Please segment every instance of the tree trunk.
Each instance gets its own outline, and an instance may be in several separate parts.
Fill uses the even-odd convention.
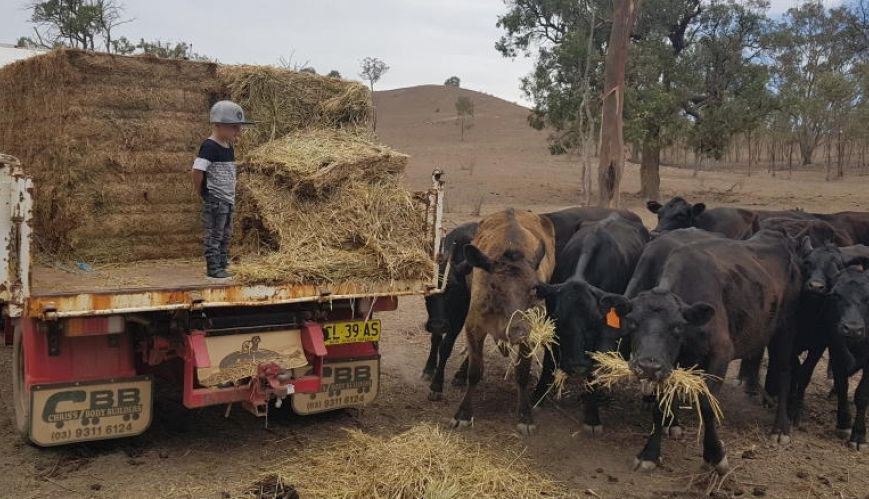
[[[640,172],[641,178],[641,197],[645,200],[658,200],[659,196],[660,184],[659,166],[660,164],[660,145],[657,138],[643,141]]]
[[[831,138],[827,136],[826,145],[826,151],[825,174],[825,180],[831,180],[831,163],[832,165],[831,156]]]
[[[845,145],[842,139],[844,134],[840,131],[837,138],[837,178],[844,178],[844,151]]]
[[[794,143],[792,139],[789,143],[788,154],[788,178],[790,179],[792,176],[792,171]]]
[[[811,142],[808,137],[805,136],[805,134],[801,134],[799,141],[799,147],[802,158],[803,165],[812,165],[813,155],[816,146],[816,142]]]
[[[606,74],[602,108],[601,135],[599,154],[599,207],[618,207],[620,200],[620,185],[624,168],[623,111],[625,72],[630,35],[634,25],[640,0],[614,0],[613,23],[611,30],[606,59]]]
[[[750,178],[752,171],[752,155],[753,157],[752,150],[752,145],[751,134],[750,131],[747,135],[748,147],[748,175]]]

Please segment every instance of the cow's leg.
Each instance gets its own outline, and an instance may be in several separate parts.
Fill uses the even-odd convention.
[[[836,432],[839,437],[845,439],[849,438],[852,430],[850,409],[848,403],[848,375],[844,367],[835,362],[831,362],[834,378],[834,390],[836,394],[837,401]]]
[[[634,469],[641,471],[651,471],[655,469],[660,461],[662,435],[664,430],[664,414],[660,407],[660,401],[656,398],[654,398],[651,405],[651,411],[653,422],[653,429],[644,447],[634,460]]]
[[[521,435],[530,435],[534,433],[536,429],[533,420],[532,409],[528,392],[528,386],[530,378],[531,364],[531,360],[529,356],[529,348],[527,344],[521,343],[519,347],[518,363],[516,367],[517,407],[516,411],[518,420],[517,429]]]
[[[429,400],[439,400],[443,398],[443,390],[444,376],[446,364],[450,357],[459,334],[460,330],[451,329],[440,343],[438,354],[438,360],[436,368],[434,372],[430,386]],[[467,356],[463,361],[462,365],[467,371]]]
[[[430,351],[422,375],[422,379],[426,381],[432,381],[434,375],[438,364],[438,355],[443,336],[437,333],[431,333],[431,340]]]
[[[582,396],[584,419],[583,429],[588,433],[592,435],[599,435],[603,433],[603,426],[600,418],[599,409],[599,403],[601,394],[597,386],[589,388]]]
[[[538,405],[542,403],[545,396],[548,392],[554,380],[554,373],[556,365],[554,356],[545,352],[543,356],[544,358],[539,379],[533,392],[531,401],[534,406]]]
[[[860,381],[855,392],[854,399],[856,410],[854,423],[852,432],[850,437],[849,446],[854,449],[862,451],[869,450],[869,443],[867,443],[866,428],[866,417],[867,405],[869,405],[869,369],[864,368]]]
[[[791,439],[790,434],[791,424],[788,412],[788,399],[790,394],[792,373],[793,336],[786,333],[778,333],[769,347],[769,373],[775,373],[775,393],[778,399],[775,421],[772,431],[772,436],[775,441],[781,444],[789,443]]]
[[[700,402],[700,415],[704,429],[703,440],[703,458],[705,463],[713,468],[721,475],[726,474],[729,470],[729,465],[724,446],[718,435],[717,422],[712,407],[708,398],[703,397]],[[706,380],[707,384],[711,393],[717,398],[725,370],[724,368],[713,374],[717,377]]]
[[[451,385],[459,387],[467,385],[468,371],[468,367],[469,363],[467,355],[454,375]]]
[[[755,396],[761,393],[760,383],[759,382],[760,376],[759,372],[763,354],[761,351],[761,354],[755,357],[744,358],[740,362],[740,367],[738,375],[739,382],[743,385],[744,392],[750,396]]]
[[[477,386],[481,379],[484,367],[483,362],[483,346],[486,335],[485,332],[478,332],[471,330],[466,330],[466,336],[468,343],[468,383],[465,389],[464,396],[454,417],[450,422],[451,428],[460,428],[470,426],[473,420],[473,397]]]
[[[822,356],[825,348],[818,346],[814,346],[809,348],[807,356],[804,362],[800,365],[796,355],[792,355],[792,366],[794,369],[794,380],[792,383],[792,392],[789,403],[789,411],[793,426],[799,426],[804,404],[805,393],[817,364]]]

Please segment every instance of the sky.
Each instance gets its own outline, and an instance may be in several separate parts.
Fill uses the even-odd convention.
[[[513,60],[502,57],[493,46],[502,33],[496,26],[497,17],[506,10],[502,0],[184,0],[119,0],[125,7],[125,16],[135,20],[119,28],[118,33],[134,40],[184,41],[193,44],[193,50],[225,63],[278,64],[281,59],[312,66],[322,74],[336,68],[345,77],[358,78],[359,60],[371,55],[384,60],[391,68],[376,88],[389,89],[424,84],[441,84],[452,75],[460,76],[463,87],[485,92],[521,104],[528,104],[519,88],[519,79],[531,70],[532,60],[521,57]],[[30,33],[28,0],[0,0],[0,43],[14,43],[19,37]],[[797,0],[771,0],[771,14],[779,13],[797,4]]]

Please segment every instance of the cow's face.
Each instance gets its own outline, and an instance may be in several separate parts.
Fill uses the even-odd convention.
[[[869,273],[865,272],[862,267],[854,266],[846,269],[838,276],[829,297],[832,315],[832,324],[835,328],[835,332],[849,340],[865,341],[867,337],[867,321],[869,321]]]
[[[800,253],[802,257],[802,267],[804,278],[804,290],[812,294],[823,295],[829,293],[835,278],[845,267],[843,256],[837,247],[827,244],[814,248],[809,237],[805,236],[802,241]]]
[[[706,340],[706,334],[702,328],[714,315],[714,309],[711,305],[701,302],[688,305],[672,292],[660,289],[655,289],[640,294],[631,300],[615,295],[607,295],[604,305],[610,305],[620,311],[622,326],[631,337],[631,354],[629,365],[639,378],[654,381],[663,381],[671,374],[681,351],[684,346]]]
[[[536,288],[539,283],[538,269],[545,255],[545,247],[542,241],[529,255],[518,249],[509,249],[496,256],[489,257],[474,245],[467,245],[464,250],[466,262],[478,272],[474,277],[473,291],[475,295],[473,306],[478,307],[479,319],[485,320],[489,326],[503,330],[507,329],[507,339],[514,343],[527,338],[529,331],[529,326],[526,321],[516,319],[510,320],[516,311],[525,310],[541,303],[536,293]]]
[[[592,361],[586,352],[598,350],[605,319],[605,312],[601,310],[600,300],[605,293],[583,281],[571,280],[558,285],[541,284],[538,288],[538,296],[546,299],[550,314],[556,322],[557,326],[560,357],[560,368],[571,375],[587,375]]]
[[[706,206],[702,203],[692,204],[680,197],[675,197],[663,205],[656,201],[647,201],[647,209],[658,216],[658,223],[656,227],[652,232],[652,235],[658,235],[663,232],[695,226],[695,218],[705,211]]]

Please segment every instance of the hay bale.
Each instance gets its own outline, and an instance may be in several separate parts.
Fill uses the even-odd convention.
[[[218,70],[220,79],[226,86],[229,98],[240,104],[258,125],[248,130],[243,138],[242,146],[253,147],[303,129],[368,128],[372,114],[370,91],[360,83],[271,67],[244,65],[234,66],[221,66]]]
[[[419,424],[398,435],[388,438],[373,436],[354,429],[346,429],[347,437],[329,446],[311,446],[301,449],[285,462],[272,467],[264,476],[245,492],[247,497],[258,497],[261,483],[291,483],[301,497],[324,498],[409,498],[439,497],[484,499],[494,498],[568,497],[570,492],[548,476],[531,468],[527,459],[500,446],[495,452],[468,441],[458,434],[441,431],[436,425]],[[330,474],[328,479],[309,470],[334,468],[335,463],[341,463],[341,472]]]
[[[388,281],[432,278],[434,270],[431,261],[432,248],[425,232],[425,222],[412,195],[401,186],[398,173],[404,171],[408,157],[382,146],[378,146],[348,131],[307,131],[291,135],[250,152],[239,181],[238,214],[241,228],[240,239],[248,254],[234,269],[239,280],[250,283],[311,282],[329,283],[357,279]]]

